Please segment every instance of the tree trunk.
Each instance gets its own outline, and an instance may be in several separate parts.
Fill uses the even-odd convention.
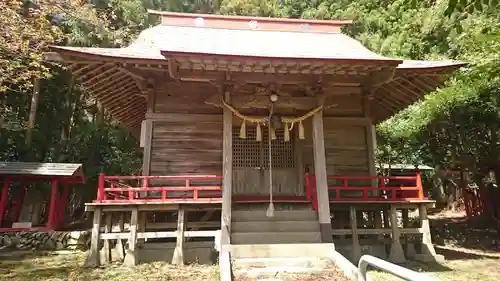
[[[32,144],[33,132],[35,127],[36,121],[37,109],[39,104],[40,94],[40,80],[37,78],[35,78],[34,81],[32,97],[31,101],[29,117],[28,121],[28,125],[26,133],[26,145],[28,149],[30,149]],[[29,158],[31,158],[30,155]]]
[[[75,108],[74,104],[72,101],[72,97],[75,79],[71,77],[65,97],[64,107],[62,111],[65,113],[65,118],[61,127],[61,137],[59,142],[58,153],[56,153],[58,162],[65,162],[67,157],[69,138],[70,140],[70,133],[72,125],[73,116]]]

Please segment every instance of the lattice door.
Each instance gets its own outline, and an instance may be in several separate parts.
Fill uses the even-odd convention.
[[[262,142],[256,142],[256,127],[247,127],[246,133],[247,138],[242,140],[239,136],[240,128],[233,128],[233,194],[246,195],[267,195],[269,192],[269,178],[268,139],[267,127],[262,127]],[[298,190],[297,172],[296,168],[295,157],[294,142],[293,138],[287,142],[284,141],[284,130],[276,130],[276,140],[271,140],[271,145],[273,172],[273,189],[276,194],[289,195],[302,195],[303,192]]]
[[[256,128],[247,128],[247,139],[241,139],[239,136],[239,128],[235,128],[233,131],[233,167],[238,168],[260,168],[267,169],[269,166],[268,151],[268,135],[267,128],[263,128],[262,132],[263,138],[261,142],[256,141]],[[284,130],[276,130],[276,139],[271,141],[272,164],[274,168],[296,168],[295,159],[294,142],[293,138],[287,142],[284,141]]]

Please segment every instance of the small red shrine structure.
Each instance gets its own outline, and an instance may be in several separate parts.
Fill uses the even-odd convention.
[[[129,247],[119,255],[128,264],[135,264],[140,251],[154,238],[173,238],[172,262],[181,263],[191,258],[184,255],[185,237],[208,237],[220,252],[221,268],[229,263],[229,257],[236,258],[247,244],[272,245],[282,243],[335,243],[335,247],[356,261],[363,251],[361,245],[381,246],[387,258],[385,243],[390,247],[389,259],[399,262],[415,255],[403,252],[400,236],[405,238],[405,249],[413,245],[406,238],[414,237],[422,246],[419,255],[435,257],[427,217],[427,207],[434,203],[424,195],[420,175],[393,177],[377,176],[374,158],[376,143],[374,126],[436,89],[451,74],[464,64],[448,61],[414,61],[381,56],[367,49],[359,42],[340,31],[352,21],[327,21],[190,14],[150,11],[161,18],[161,24],[144,30],[130,46],[123,48],[54,47],[47,59],[63,63],[112,115],[139,138],[144,151],[142,176],[116,176],[100,175],[97,198],[86,207],[94,213],[94,230],[91,251],[86,264],[100,264],[99,240],[104,240],[105,260],[110,260],[111,241],[129,240]],[[407,211],[412,209],[420,209],[421,226],[412,228],[409,224]],[[123,214],[130,216],[130,229],[123,229]],[[112,231],[112,221],[115,217],[120,222],[119,232]],[[405,227],[397,226],[397,215],[401,211]],[[105,217],[103,234],[100,230],[102,213]],[[157,244],[155,249],[170,249],[168,245]],[[220,273],[227,277],[227,270]]]
[[[54,230],[59,227],[63,226],[64,222],[70,184],[80,184],[85,182],[83,173],[82,164],[54,163],[18,162],[0,162],[0,182],[3,182],[0,199],[0,232],[4,232],[30,230]],[[42,220],[42,214],[32,209],[28,210],[30,215],[34,215],[37,222],[46,221],[45,225],[38,223],[32,226],[32,220],[26,221],[19,221],[25,196],[29,188],[38,188],[30,184],[51,183],[51,190],[49,200],[42,202],[42,209],[46,209],[46,214]],[[44,200],[41,196],[37,201]],[[23,226],[15,226],[19,224]]]

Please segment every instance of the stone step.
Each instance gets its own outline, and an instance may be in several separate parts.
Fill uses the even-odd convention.
[[[232,221],[236,222],[239,221],[317,221],[317,215],[314,211],[306,210],[299,210],[279,211],[275,211],[273,217],[266,217],[266,208],[260,211],[256,210],[250,211],[233,211],[231,217],[232,215]]]
[[[335,250],[334,243],[305,243],[303,244],[263,244],[241,245],[234,245],[234,244],[226,246],[231,253],[231,257],[234,259],[245,258],[329,258]]]
[[[320,232],[319,223],[317,220],[312,220],[310,221],[251,221],[247,222],[241,221],[236,221],[232,222],[231,229],[233,233],[246,232],[252,232],[259,229],[259,232]]]
[[[329,266],[333,263],[328,259],[311,257],[302,257],[298,258],[243,258],[233,259],[234,269],[239,270],[239,269],[258,268],[280,267],[299,268],[324,268]]]
[[[294,243],[321,243],[321,234],[318,230],[317,232],[256,232],[234,233],[231,234],[231,244],[271,244]]]
[[[235,280],[275,281],[279,281],[316,280],[349,281],[352,279],[347,278],[336,268],[322,268],[280,267],[260,268],[253,268],[245,270],[235,271]]]

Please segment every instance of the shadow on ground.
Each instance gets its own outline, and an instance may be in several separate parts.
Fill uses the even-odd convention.
[[[457,217],[437,217],[431,220],[431,232],[433,240],[437,245],[452,245],[460,247],[494,253],[500,253],[500,236],[498,230],[497,223],[481,217],[477,217],[467,218],[465,215]]]

